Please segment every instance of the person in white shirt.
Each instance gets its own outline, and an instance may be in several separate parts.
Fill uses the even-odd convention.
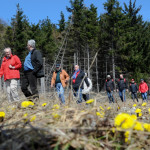
[[[89,92],[91,91],[92,87],[92,83],[91,78],[90,80],[87,76],[88,84],[89,82],[89,86],[88,88],[86,84],[84,80],[84,87],[83,85],[84,89],[82,91],[82,96],[85,101],[89,100]]]

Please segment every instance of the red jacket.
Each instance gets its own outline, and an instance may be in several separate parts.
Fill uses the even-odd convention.
[[[4,74],[4,80],[11,79],[15,79],[13,78],[19,79],[20,77],[19,69],[20,70],[22,66],[20,59],[19,60],[18,56],[14,55],[11,54],[10,58],[8,60],[5,56],[3,59],[2,64],[0,70],[0,76],[1,78]],[[15,67],[14,69],[11,69],[10,70],[9,65],[11,65]]]
[[[140,83],[139,88],[139,92],[144,93],[148,91],[148,87],[146,83],[144,82],[142,83]]]

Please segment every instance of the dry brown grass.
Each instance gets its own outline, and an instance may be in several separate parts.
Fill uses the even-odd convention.
[[[124,138],[124,130],[112,132],[112,127],[114,127],[114,119],[117,114],[121,112],[133,113],[132,108],[133,103],[132,100],[128,99],[126,104],[124,104],[118,100],[120,108],[119,110],[117,104],[110,104],[103,99],[106,99],[105,95],[98,94],[94,96],[95,102],[91,104],[86,105],[85,101],[81,104],[76,104],[75,100],[71,95],[65,99],[67,103],[65,106],[61,105],[59,109],[53,109],[53,104],[59,104],[59,101],[54,93],[52,94],[49,93],[47,98],[41,95],[40,99],[34,107],[22,108],[18,108],[16,104],[8,104],[5,96],[1,96],[1,106],[0,111],[4,111],[6,115],[4,121],[0,123],[0,130],[1,128],[0,137],[0,149],[17,150],[47,150],[52,149],[57,150],[61,149],[66,150],[78,149],[89,150],[113,150],[126,149],[131,150],[150,149],[150,133],[146,132],[138,131],[132,131],[132,134],[130,138],[130,143],[125,143]],[[138,120],[144,122],[150,123],[150,116],[148,112],[148,108],[150,107],[150,102],[144,107],[142,107],[140,102],[137,107],[142,108],[143,116],[139,117]],[[99,106],[103,106],[105,115],[103,117],[97,116],[95,112],[100,112],[102,111]],[[34,115],[36,115],[36,119],[31,122],[30,119]],[[58,118],[53,117],[53,113],[60,115]],[[43,103],[48,103],[44,108],[42,105]],[[28,115],[26,118],[22,116],[27,113]],[[107,110],[110,105],[111,109]]]

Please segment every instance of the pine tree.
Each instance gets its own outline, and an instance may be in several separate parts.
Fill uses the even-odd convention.
[[[61,10],[61,15],[60,13],[61,17],[61,18],[59,22],[59,32],[61,32],[65,30],[65,20],[63,12]]]

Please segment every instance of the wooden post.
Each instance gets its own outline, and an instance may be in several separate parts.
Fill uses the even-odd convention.
[[[41,84],[41,93],[43,93],[45,97],[45,77],[41,77],[43,78],[40,78]],[[44,76],[45,74],[45,56],[43,59],[43,64]]]

